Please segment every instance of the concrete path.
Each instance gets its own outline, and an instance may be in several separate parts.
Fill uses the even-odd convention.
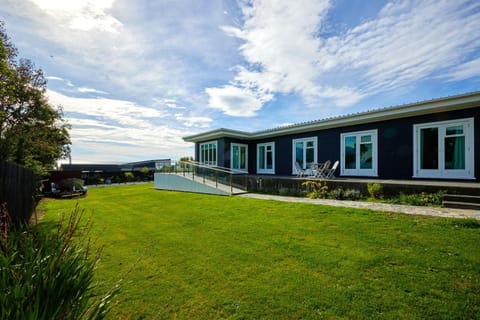
[[[237,196],[259,199],[279,201],[326,205],[344,207],[367,209],[379,211],[394,212],[402,213],[412,215],[420,215],[444,217],[455,218],[469,218],[480,219],[480,211],[476,210],[470,210],[446,208],[432,207],[401,205],[381,203],[376,203],[361,201],[354,201],[323,199],[312,199],[300,197],[294,197],[271,195],[265,194],[245,193]]]

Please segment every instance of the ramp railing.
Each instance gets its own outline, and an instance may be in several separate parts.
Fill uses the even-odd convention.
[[[247,177],[248,173],[246,171],[238,170],[217,166],[206,165],[195,161],[189,160],[191,161],[178,161],[175,165],[170,167],[170,171],[166,171],[169,173],[173,173],[187,177],[195,181],[212,186],[218,189],[226,190],[232,194],[236,193],[247,192]]]

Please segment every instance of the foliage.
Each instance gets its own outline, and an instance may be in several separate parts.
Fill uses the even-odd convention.
[[[175,166],[165,165],[161,168],[160,172],[164,173],[168,173],[176,171],[175,170]]]
[[[344,198],[348,200],[352,200],[353,201],[362,199],[362,195],[360,191],[356,189],[348,189],[344,191]]]
[[[381,184],[377,183],[368,183],[367,185],[367,189],[369,194],[372,199],[382,199],[383,197],[383,187]]]
[[[328,193],[328,197],[332,199],[341,200],[345,199],[344,198],[344,190],[341,188],[336,188],[334,189]]]
[[[303,186],[307,188],[307,197],[313,199],[326,199],[326,198],[338,200],[359,200],[363,197],[359,190],[351,189],[344,190],[344,189],[340,187],[329,191],[328,187],[325,180],[314,181],[310,180],[302,183],[302,187]]]
[[[343,188],[336,188],[328,193],[328,198],[339,200],[350,200],[352,201],[359,200],[363,197],[360,191],[355,189],[348,189],[344,190]]]
[[[422,206],[441,206],[442,204],[443,197],[446,193],[446,191],[439,191],[435,193],[425,193],[425,192],[410,194],[400,193],[398,197],[393,197],[385,200],[390,203],[411,205]]]
[[[128,270],[128,263],[140,256],[145,257],[129,275],[129,281],[122,282],[122,292],[117,295],[109,317],[113,319],[390,319],[477,319],[480,312],[480,256],[477,249],[480,242],[479,223],[465,220],[396,214],[367,210],[298,203],[258,200],[240,197],[224,197],[154,190],[151,183],[92,189],[89,196],[78,201],[85,210],[95,209],[95,221],[92,232],[105,247],[95,275],[100,284],[99,291],[116,283],[119,275]],[[60,213],[76,203],[72,200],[53,200],[40,204],[47,211],[42,224],[55,221]]]
[[[141,173],[144,180],[147,180],[149,175],[149,171],[148,167],[144,166],[146,167],[144,167],[140,170],[140,174]]]
[[[124,176],[126,180],[127,181],[129,182],[134,180],[134,176],[133,172],[124,172]]]
[[[31,61],[24,59],[17,60],[17,50],[10,41],[5,31],[3,22],[0,21],[0,160],[15,162],[33,170],[36,174],[45,174],[54,167],[58,159],[66,157],[70,153],[69,125],[64,121],[61,108],[55,108],[49,104],[46,95],[46,82],[42,70],[36,69]]]
[[[2,241],[0,261],[0,319],[103,319],[109,309],[109,303],[116,289],[112,290],[104,296],[96,300],[91,297],[91,292],[93,281],[93,271],[99,258],[99,251],[92,257],[92,247],[88,238],[88,233],[91,227],[89,223],[82,225],[81,222],[83,213],[77,205],[69,217],[63,215],[54,233],[39,232],[35,227],[28,228],[23,232],[14,232],[8,233],[4,227],[0,232]],[[3,212],[3,222],[8,214]],[[81,239],[88,240],[85,244]],[[78,234],[81,238],[74,238]]]
[[[313,199],[324,199],[327,197],[328,193],[328,187],[325,180],[322,179],[318,181],[308,180],[302,183],[302,186],[307,188],[307,197]]]

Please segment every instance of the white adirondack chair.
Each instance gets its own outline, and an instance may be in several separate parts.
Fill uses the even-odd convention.
[[[323,176],[324,176],[325,179],[333,179],[335,178],[334,173],[336,170],[339,164],[339,161],[337,160],[332,167],[332,168],[325,172]]]
[[[302,177],[306,176],[305,170],[302,168],[298,162],[297,160],[295,163],[295,168],[297,176],[298,177]]]

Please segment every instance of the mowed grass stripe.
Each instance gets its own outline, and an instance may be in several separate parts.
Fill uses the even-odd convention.
[[[477,318],[480,313],[480,224],[474,221],[411,216],[354,209],[229,197],[214,196],[153,190],[152,184],[91,189],[87,197],[78,200],[80,207],[94,214],[93,234],[104,247],[103,256],[96,273],[100,292],[107,290],[140,258],[123,283],[110,317],[114,319],[226,319],[304,319],[339,318],[432,319]],[[72,209],[77,200],[49,200],[41,204],[48,211],[41,225],[47,229],[56,221],[61,213]]]

